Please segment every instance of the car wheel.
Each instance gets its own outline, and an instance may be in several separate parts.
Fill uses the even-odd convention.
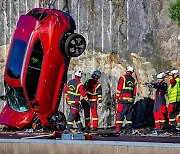
[[[50,119],[50,129],[53,130],[61,131],[65,130],[66,126],[66,119],[65,115],[61,112],[57,112],[51,116]]]
[[[75,34],[70,35],[67,39],[65,43],[65,52],[67,56],[73,57],[77,57],[83,53],[86,47],[86,43],[85,39],[82,35],[74,33]]]
[[[62,55],[66,56],[65,49],[65,43],[67,39],[71,34],[72,36],[72,32],[68,31],[64,32],[64,33],[61,37],[60,42],[59,46],[60,44],[60,51]]]

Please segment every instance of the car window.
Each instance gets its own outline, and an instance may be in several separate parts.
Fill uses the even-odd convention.
[[[7,75],[11,77],[11,78],[18,79],[20,78],[21,71],[24,58],[26,47],[27,46],[25,41],[19,39],[15,39],[12,45],[10,53],[10,57],[8,63]]]
[[[29,110],[29,107],[27,102],[24,96],[23,89],[21,88],[16,88],[12,87],[7,84],[5,84],[5,89],[7,98],[8,102],[7,100],[9,106],[14,110],[20,112],[24,112]]]
[[[35,10],[33,10],[26,15],[28,15],[34,17],[39,20],[42,21],[47,15],[48,14],[43,11]]]
[[[26,78],[26,88],[29,99],[32,100],[35,98],[36,93],[39,80],[41,69],[43,58],[43,49],[41,45],[41,41],[39,40],[38,39],[34,45],[30,58],[30,60],[28,66]]]

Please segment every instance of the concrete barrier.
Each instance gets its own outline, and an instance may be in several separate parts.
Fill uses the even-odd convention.
[[[164,143],[160,143],[140,142],[131,142],[109,141],[85,141],[63,140],[39,140],[35,139],[33,140],[11,139],[1,139],[0,142],[0,154],[178,154],[180,151],[180,144]]]

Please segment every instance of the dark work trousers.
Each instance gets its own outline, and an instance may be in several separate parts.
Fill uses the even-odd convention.
[[[122,129],[123,122],[126,115],[126,125],[127,129],[131,129],[132,123],[132,109],[133,103],[125,103],[119,102],[117,106],[116,122],[116,131],[120,131],[118,130]]]
[[[86,128],[90,128],[90,111],[91,109],[92,119],[92,128],[97,128],[98,126],[98,121],[97,106],[97,102],[95,101],[90,101],[90,106],[86,105],[84,109],[85,118],[85,122]]]
[[[78,104],[76,104],[69,106],[69,108],[70,110],[67,122],[67,128],[69,132],[73,127],[73,123],[75,119],[75,121],[79,131],[82,131],[82,124],[80,120],[80,117]]]
[[[169,124],[170,124],[174,126],[176,126],[176,125],[180,126],[180,102],[176,102],[174,103],[170,103],[168,106],[168,112]]]

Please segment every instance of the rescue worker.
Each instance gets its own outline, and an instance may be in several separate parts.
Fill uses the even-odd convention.
[[[116,118],[116,131],[121,131],[123,124],[123,122],[126,115],[126,124],[127,130],[131,130],[132,122],[132,111],[133,103],[135,99],[136,93],[136,87],[135,80],[132,76],[132,75],[134,71],[133,67],[129,66],[128,66],[126,70],[126,74],[120,77],[117,87],[116,94],[117,111]]]
[[[154,102],[154,107],[153,111],[155,123],[155,128],[158,129],[162,129],[164,125],[165,122],[166,110],[167,112],[166,107],[166,102],[165,95],[167,91],[167,83],[164,81],[165,77],[165,73],[159,73],[157,76],[157,83],[152,83],[148,86],[151,86],[156,89],[155,97]]]
[[[82,71],[79,70],[75,72],[75,78],[70,80],[65,87],[64,92],[67,103],[69,106],[70,111],[69,114],[67,121],[67,131],[70,132],[73,127],[73,123],[75,119],[75,121],[79,132],[82,132],[83,127],[81,122],[80,119],[79,108],[80,94],[88,103],[88,98],[86,94],[86,92],[83,85],[80,80],[81,80],[82,76]]]
[[[169,83],[168,90],[168,103],[169,101],[168,108],[168,112],[169,124],[175,126],[178,130],[180,127],[180,84],[179,71],[177,70],[173,70],[173,72],[172,70],[168,76],[170,84]]]
[[[97,130],[98,126],[98,121],[97,106],[100,109],[102,106],[102,88],[101,84],[98,80],[101,76],[101,72],[97,70],[95,70],[91,77],[93,78],[86,80],[86,81],[84,85],[89,101],[90,104],[89,105],[85,102],[83,102],[87,104],[83,104],[84,111],[85,117],[85,123],[87,132],[89,129],[90,131],[90,111],[91,109],[92,119],[92,130],[95,131]]]

